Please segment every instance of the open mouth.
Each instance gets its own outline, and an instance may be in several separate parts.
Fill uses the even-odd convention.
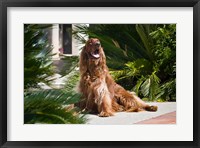
[[[92,57],[96,58],[96,59],[100,58],[99,49],[94,50],[96,51],[90,53]]]

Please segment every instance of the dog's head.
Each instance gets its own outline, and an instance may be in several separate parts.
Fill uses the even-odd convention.
[[[99,59],[101,55],[102,50],[100,41],[96,38],[90,38],[86,43],[85,48],[82,50],[85,50],[86,54],[87,52],[88,58],[95,59]]]
[[[93,64],[97,66],[98,65],[104,65],[105,63],[105,56],[102,46],[101,48],[101,44],[99,40],[100,39],[94,38],[90,38],[86,43],[83,49],[82,50],[80,57],[80,70],[84,72],[85,71],[87,70],[91,63],[92,64]]]

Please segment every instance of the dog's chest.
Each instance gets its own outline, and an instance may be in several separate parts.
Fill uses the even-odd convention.
[[[85,86],[93,86],[94,84],[94,86],[99,84],[103,82],[105,82],[105,77],[103,73],[104,72],[98,71],[96,71],[92,73],[88,72],[85,74],[84,78],[85,82],[84,80]]]
[[[105,76],[105,71],[100,67],[91,67],[89,71],[88,72],[91,78],[93,79],[103,77],[104,74]]]

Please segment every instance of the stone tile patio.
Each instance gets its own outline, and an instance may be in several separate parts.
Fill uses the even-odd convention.
[[[87,123],[85,124],[102,125],[122,125],[141,124],[175,124],[176,122],[176,102],[166,102],[162,103],[152,102],[153,103],[149,103],[149,104],[158,106],[158,111],[156,112],[149,112],[145,111],[139,112],[121,112],[115,113],[115,116],[109,117],[99,117],[96,115],[94,115],[90,114],[86,116],[88,119]]]

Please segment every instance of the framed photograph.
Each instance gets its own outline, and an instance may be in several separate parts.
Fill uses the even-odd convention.
[[[199,45],[200,25],[199,16],[200,4],[199,0],[183,0],[179,1],[135,0],[116,1],[110,0],[105,1],[79,0],[63,0],[59,1],[53,0],[32,0],[26,1],[4,0],[0,2],[1,18],[0,59],[1,82],[0,93],[0,129],[0,144],[2,148],[9,147],[100,147],[199,147],[199,92]]]

